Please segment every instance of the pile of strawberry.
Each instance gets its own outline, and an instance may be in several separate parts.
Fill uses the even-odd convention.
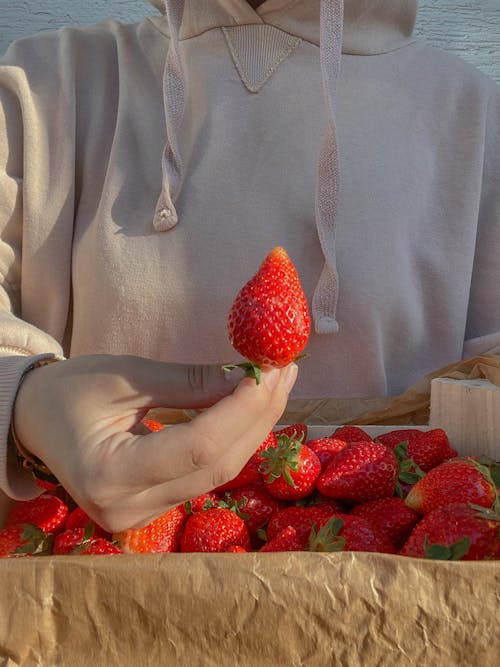
[[[500,484],[500,465],[478,457],[458,457],[443,430],[396,429],[372,439],[361,427],[342,426],[328,437],[308,439],[306,424],[294,424],[270,433],[236,478],[211,492],[171,509],[143,528],[127,530],[115,535],[106,533],[66,496],[60,487],[45,492],[37,499],[16,504],[8,515],[6,526],[0,533],[0,557],[55,554],[94,554],[192,552],[366,551],[445,560],[473,560],[500,559],[500,504],[497,488]],[[146,424],[154,431],[164,426],[150,421]]]

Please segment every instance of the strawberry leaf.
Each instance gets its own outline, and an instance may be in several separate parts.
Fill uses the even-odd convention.
[[[250,377],[256,380],[256,384],[260,384],[261,378],[261,368],[260,366],[249,361],[238,364],[229,364],[223,366],[223,370],[229,372],[237,368],[243,369],[246,377]]]
[[[468,553],[470,546],[470,541],[468,537],[465,537],[461,539],[449,546],[438,544],[429,545],[427,541],[427,537],[424,538],[424,550],[427,559],[440,560],[451,560],[456,561],[461,559]]]

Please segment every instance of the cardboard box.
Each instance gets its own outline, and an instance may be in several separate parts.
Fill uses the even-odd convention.
[[[339,553],[329,554],[294,552],[271,554],[175,554],[128,556],[64,556],[0,560],[0,667],[106,666],[257,667],[296,667],[361,666],[496,667],[499,663],[498,607],[500,592],[500,562],[443,562],[369,553]],[[311,427],[310,438],[330,433],[334,427]],[[373,434],[392,430],[387,426],[367,429]],[[5,498],[0,503],[5,512]]]

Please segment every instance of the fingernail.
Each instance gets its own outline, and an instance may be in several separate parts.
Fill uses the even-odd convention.
[[[271,369],[273,370],[267,371],[262,373],[262,380],[270,390],[274,389],[278,382],[280,377],[280,370],[276,368]]]
[[[298,371],[298,366],[294,363],[292,363],[284,369],[283,369],[282,373],[283,381],[285,385],[287,391],[289,394],[294,385],[297,377]]]

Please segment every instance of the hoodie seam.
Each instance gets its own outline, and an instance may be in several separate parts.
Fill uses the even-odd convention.
[[[319,49],[319,44],[311,40],[309,40],[293,32],[289,32],[277,26],[275,26],[271,23],[266,23],[265,21],[258,23],[249,22],[247,23],[235,23],[224,25],[213,26],[200,31],[187,37],[179,38],[179,42],[184,42],[198,37],[208,32],[216,30],[221,30],[224,28],[231,28],[256,25],[257,26],[267,25],[275,28],[290,36],[317,47]],[[152,17],[146,17],[157,31],[168,39],[171,38],[170,34],[155,23],[152,19]]]
[[[198,37],[213,30],[220,30],[223,28],[231,28],[249,25],[269,25],[278,29],[290,36],[299,39],[303,42],[312,45],[319,49],[320,45],[316,42],[303,37],[293,32],[289,32],[270,23],[262,22],[264,23],[246,23],[230,24],[210,27],[187,37],[180,38],[178,42],[184,42]],[[414,38],[409,41],[401,45],[381,51],[373,53],[354,53],[342,51],[342,55],[357,57],[369,57],[382,55],[400,50],[421,42]],[[159,26],[153,19],[153,17],[147,17],[147,19],[158,32],[168,39],[171,38],[170,34]]]

